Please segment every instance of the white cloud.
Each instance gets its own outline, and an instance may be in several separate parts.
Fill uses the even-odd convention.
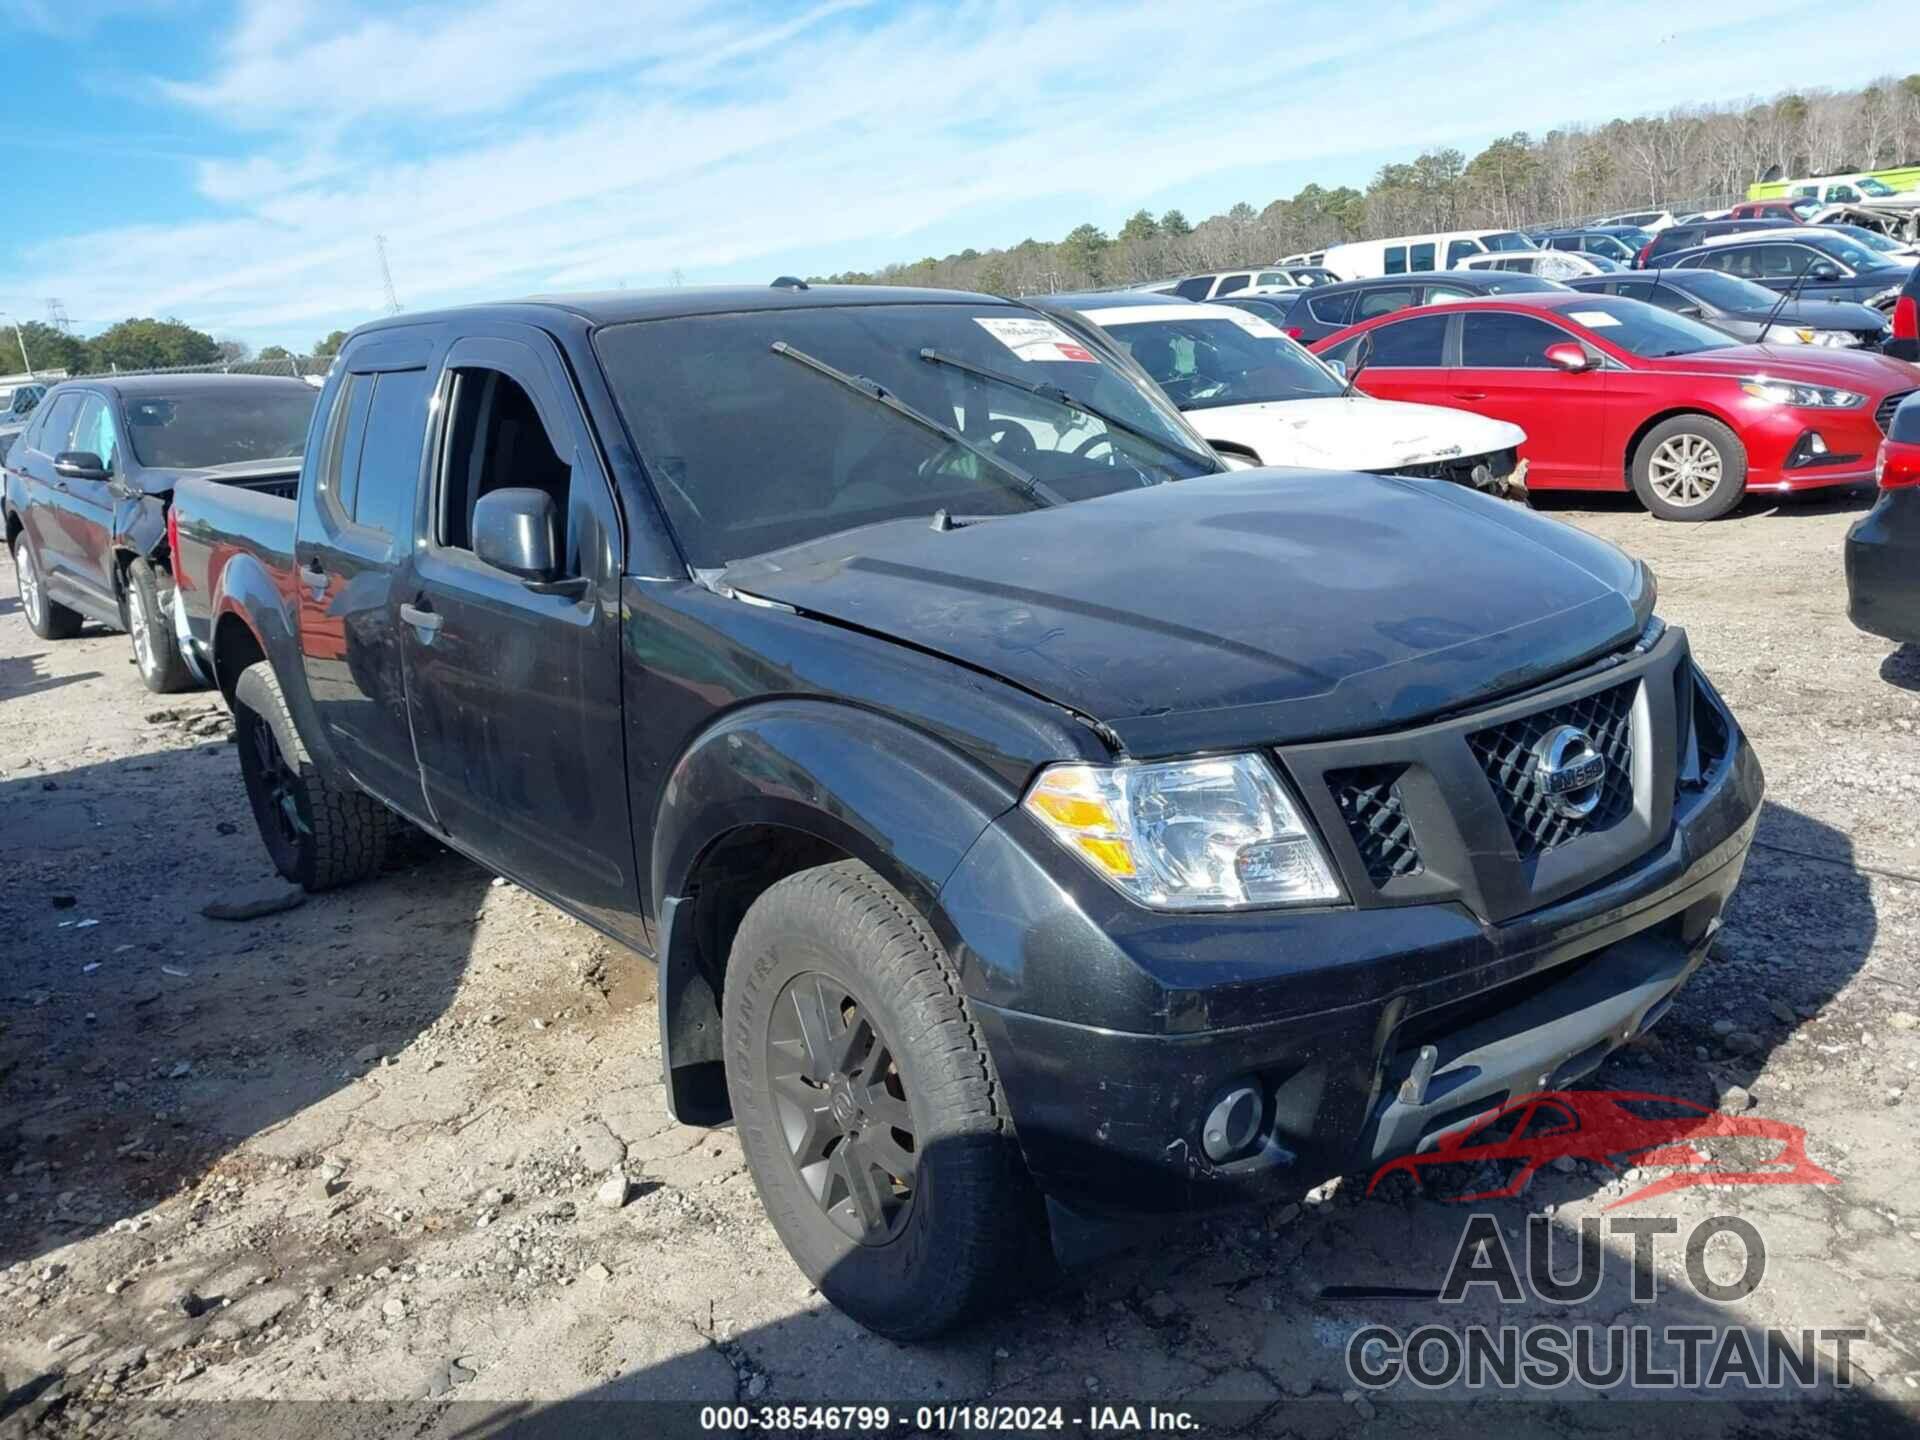
[[[179,103],[249,130],[246,153],[201,164],[198,187],[211,216],[185,225],[135,224],[45,243],[26,254],[20,289],[62,295],[82,326],[132,313],[176,314],[224,334],[291,342],[376,312],[381,293],[372,236],[387,234],[398,292],[411,308],[533,291],[654,282],[676,267],[697,278],[770,278],[777,256],[837,254],[836,268],[912,256],[927,235],[993,223],[952,243],[1011,243],[1065,209],[1110,225],[1142,201],[1226,172],[1274,174],[1259,204],[1317,174],[1338,180],[1343,157],[1423,146],[1780,88],[1810,75],[1862,80],[1861,33],[1895,34],[1906,0],[1831,0],[1819,25],[1796,25],[1792,0],[1705,0],[1687,9],[1629,0],[1589,26],[1584,7],[1468,0],[1445,7],[1381,4],[1357,25],[1352,8],[1322,3],[1286,15],[1251,0],[1177,12],[1162,5],[985,0],[888,12],[835,0],[771,19],[680,4],[629,15],[604,5],[432,4],[342,25],[334,8],[274,2],[246,13],[207,79],[171,88]],[[1750,44],[1724,43],[1717,26],[1755,25]],[[1777,46],[1781,25],[1797,34],[1790,55]]]

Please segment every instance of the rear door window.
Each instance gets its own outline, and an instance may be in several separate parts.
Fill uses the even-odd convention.
[[[348,373],[338,389],[328,421],[316,484],[317,499],[335,525],[352,521],[360,455],[375,375]]]
[[[1339,327],[1349,324],[1356,296],[1352,291],[1338,295],[1310,297],[1307,302],[1309,313],[1318,323]]]
[[[351,512],[354,522],[403,543],[412,537],[410,519],[417,492],[428,396],[427,372],[423,369],[384,371],[364,378],[372,382]]]
[[[1422,243],[1410,246],[1410,270],[1415,271],[1432,271],[1435,267],[1436,246],[1432,243]]]
[[[1392,313],[1413,306],[1415,302],[1413,286],[1396,286],[1371,290],[1361,295],[1355,315],[1357,321]]]
[[[1443,365],[1447,329],[1451,317],[1448,313],[1412,317],[1381,326],[1369,332],[1373,340],[1373,350],[1369,364],[1376,367],[1413,368],[1437,368]]]
[[[1384,251],[1384,273],[1388,275],[1397,275],[1407,273],[1407,251],[1405,246],[1391,246]]]

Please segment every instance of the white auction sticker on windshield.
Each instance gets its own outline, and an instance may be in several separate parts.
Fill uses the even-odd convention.
[[[1100,363],[1094,353],[1052,322],[1043,319],[975,317],[978,324],[993,336],[1018,358],[1026,361]]]
[[[1231,321],[1247,333],[1263,338],[1279,339],[1283,337],[1281,331],[1265,319],[1255,314],[1232,307],[1219,307]]]
[[[1606,312],[1594,311],[1569,311],[1569,318],[1589,328],[1604,328],[1617,326],[1621,323],[1617,317]]]

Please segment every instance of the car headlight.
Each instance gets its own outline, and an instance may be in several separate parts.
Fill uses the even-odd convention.
[[[1762,377],[1741,381],[1741,388],[1745,393],[1772,404],[1802,408],[1821,408],[1836,409],[1856,407],[1864,403],[1866,397],[1861,393],[1839,388],[1769,379]]]
[[[1843,330],[1808,330],[1799,332],[1805,343],[1832,348],[1847,348],[1856,346],[1861,343],[1859,336],[1852,332]]]
[[[1110,766],[1076,763],[1048,766],[1034,782],[1021,804],[1058,842],[1118,890],[1142,904],[1168,910],[1224,910],[1251,906],[1322,904],[1343,900],[1343,891],[1319,842],[1270,764],[1260,756],[1247,754],[1178,762]]]

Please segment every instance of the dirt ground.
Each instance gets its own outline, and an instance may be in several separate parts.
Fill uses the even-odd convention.
[[[1369,1322],[1411,1327],[1435,1307],[1325,1296],[1324,1286],[1440,1285],[1470,1209],[1487,1210],[1512,1237],[1538,1212],[1565,1235],[1637,1184],[1583,1166],[1542,1172],[1525,1197],[1464,1206],[1398,1186],[1367,1200],[1364,1176],[1268,1212],[1210,1218],[1054,1286],[945,1343],[904,1348],[866,1334],[813,1295],[764,1220],[732,1134],[675,1127],[664,1116],[651,982],[643,961],[449,853],[285,912],[237,923],[203,918],[202,907],[273,878],[246,805],[217,698],[148,696],[118,633],[41,643],[20,618],[10,575],[0,577],[0,1368],[0,1434],[187,1434],[224,1400],[355,1400],[353,1409],[278,1409],[252,1433],[490,1434],[528,1426],[562,1400],[1013,1402],[1185,1401],[1205,1405],[1210,1425],[1259,1433],[1428,1433],[1467,1414],[1485,1434],[1643,1426],[1661,1416],[1566,1390],[1564,1410],[1512,1407],[1540,1393],[1360,1392],[1345,1372],[1346,1339]],[[1750,1219],[1768,1246],[1764,1282],[1743,1300],[1716,1306],[1688,1287],[1677,1241],[1657,1252],[1658,1301],[1633,1302],[1630,1238],[1608,1234],[1602,1292],[1586,1304],[1498,1303],[1484,1291],[1443,1321],[1853,1327],[1851,1389],[1824,1378],[1797,1399],[1701,1409],[1701,1433],[1887,1433],[1920,1417],[1920,1095],[1920,655],[1858,634],[1845,619],[1840,540],[1865,496],[1664,525],[1623,503],[1555,506],[1555,513],[1648,559],[1660,578],[1662,602],[1748,730],[1768,772],[1769,802],[1745,881],[1711,960],[1655,1034],[1588,1083],[1692,1098],[1805,1127],[1810,1157],[1839,1184],[1680,1190],[1615,1214]]]

